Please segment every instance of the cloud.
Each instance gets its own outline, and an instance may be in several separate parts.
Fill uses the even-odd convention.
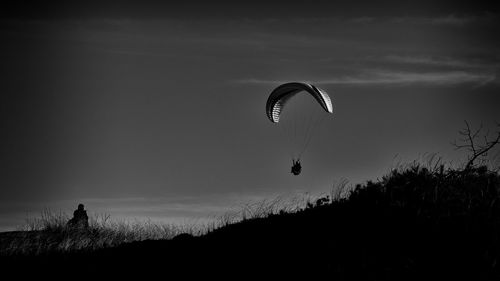
[[[476,61],[469,61],[446,57],[419,56],[407,56],[393,55],[389,55],[382,58],[386,61],[398,63],[415,64],[420,64],[432,66],[457,67],[455,68],[492,68],[499,67],[499,64],[495,62],[491,62],[487,63]]]
[[[495,79],[495,75],[487,74],[474,73],[463,71],[437,72],[416,73],[412,72],[375,71],[363,77],[360,77],[340,80],[336,81],[339,83],[356,84],[411,84],[415,83],[441,85],[450,85],[468,83],[475,83],[484,84]],[[331,83],[335,83],[334,79]]]
[[[478,20],[478,18],[474,16],[458,16],[451,14],[451,15],[436,17],[397,17],[392,19],[393,22],[398,23],[405,23],[423,25],[436,25],[457,26],[462,26],[467,24],[472,23]]]
[[[433,85],[442,86],[469,83],[483,85],[496,80],[496,75],[487,73],[475,73],[464,71],[434,72],[425,72],[421,73],[413,72],[404,72],[381,70],[371,70],[357,75],[336,77],[329,79],[324,79],[308,81],[317,84],[330,85],[328,84],[337,85],[341,84],[350,85],[406,85],[410,84]],[[276,80],[254,79],[252,78],[239,80],[236,82],[250,84],[278,84],[288,82],[283,80]]]
[[[377,19],[373,17],[358,17],[356,18],[352,18],[347,22],[354,23],[371,23],[375,21]]]

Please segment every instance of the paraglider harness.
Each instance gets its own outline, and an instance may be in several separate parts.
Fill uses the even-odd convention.
[[[300,174],[301,172],[301,168],[300,159],[294,160],[296,159],[292,159],[293,164],[291,168],[291,173],[296,176]]]

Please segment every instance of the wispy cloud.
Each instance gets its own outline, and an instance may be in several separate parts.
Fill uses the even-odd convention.
[[[461,26],[477,21],[479,17],[473,16],[458,16],[451,14],[451,15],[436,17],[397,17],[392,19],[393,22],[398,23],[420,24],[431,25],[438,25],[457,26]]]
[[[322,79],[311,81],[313,83],[326,85],[330,84],[363,85],[375,84],[382,85],[404,85],[413,84],[445,86],[446,85],[454,85],[468,83],[479,85],[483,85],[493,81],[497,78],[494,74],[473,73],[464,71],[436,72],[426,72],[422,73],[410,72],[402,72],[382,70],[371,70],[358,75],[335,77],[328,79]],[[255,78],[238,80],[237,82],[251,84],[278,84],[288,82],[283,80],[276,80],[256,79]]]
[[[352,18],[347,22],[354,23],[370,23],[375,21],[377,19],[373,17],[355,17],[357,18]]]
[[[494,80],[495,76],[490,74],[474,73],[463,71],[437,72],[416,73],[412,72],[377,71],[374,71],[364,77],[360,77],[340,80],[336,81],[341,83],[370,84],[411,84],[415,83],[441,85],[450,85],[468,83],[475,83],[484,84]]]
[[[440,66],[462,68],[482,68],[486,69],[490,68],[496,68],[500,66],[496,61],[490,61],[487,63],[476,60],[466,60],[447,57],[420,56],[410,56],[392,55],[388,55],[383,58],[383,60],[391,62],[399,63],[412,64],[420,64],[432,66]]]

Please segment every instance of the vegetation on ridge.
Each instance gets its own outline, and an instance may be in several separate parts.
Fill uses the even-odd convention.
[[[86,247],[91,250],[83,260],[87,263],[93,263],[97,271],[109,270],[104,261],[136,269],[141,272],[141,268],[160,268],[167,267],[171,270],[188,270],[195,265],[199,268],[211,269],[221,264],[234,271],[247,270],[248,263],[260,262],[252,268],[256,273],[260,269],[271,269],[281,273],[297,267],[313,272],[319,268],[339,279],[401,280],[434,278],[484,280],[498,280],[500,276],[500,175],[497,169],[476,163],[489,149],[479,149],[468,146],[472,154],[464,168],[447,167],[438,159],[424,164],[417,162],[399,166],[377,181],[371,181],[348,188],[344,182],[330,195],[310,200],[295,201],[291,204],[283,202],[280,198],[254,205],[249,205],[240,212],[222,217],[218,224],[197,233],[199,237],[186,236],[182,239],[146,241],[132,232],[132,238],[115,238],[119,243],[106,245],[118,247],[99,250],[100,246]],[[46,239],[67,233],[64,227],[53,227],[48,223],[43,232],[48,233]],[[91,229],[77,239],[87,239],[89,245],[94,245],[92,233],[104,233],[91,222]],[[177,234],[166,229],[160,229],[170,238]],[[493,142],[486,141],[486,148],[494,148]],[[474,140],[474,134],[469,130],[470,141]],[[131,240],[140,240],[132,243],[123,243]],[[75,259],[83,256],[74,254]],[[184,262],[189,257],[189,263]]]

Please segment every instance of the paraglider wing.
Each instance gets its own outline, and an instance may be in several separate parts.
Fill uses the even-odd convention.
[[[273,90],[268,98],[266,105],[266,111],[267,115],[271,122],[278,123],[280,118],[281,113],[288,100],[298,93],[304,91],[310,94],[318,101],[325,111],[333,114],[333,107],[330,98],[327,93],[311,84],[299,82],[293,82],[289,83],[286,83],[279,86]]]

